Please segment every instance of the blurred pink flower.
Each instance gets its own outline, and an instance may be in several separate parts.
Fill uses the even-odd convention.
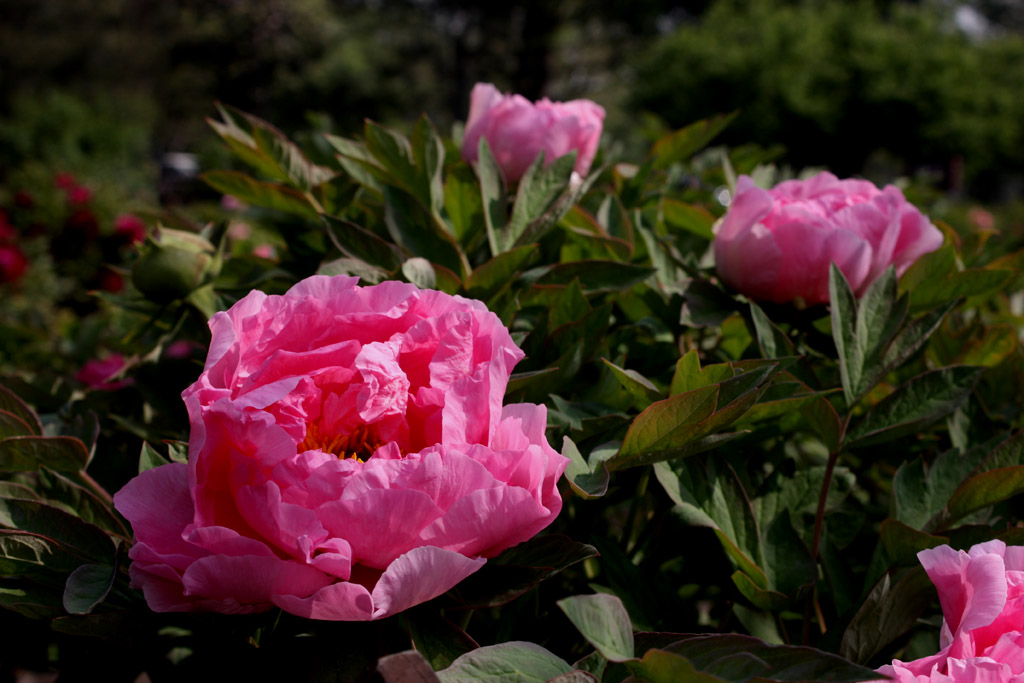
[[[88,203],[92,198],[92,192],[88,187],[80,185],[65,188],[67,200],[70,204],[78,205]]]
[[[477,161],[479,138],[486,138],[496,159],[509,183],[517,182],[541,152],[545,152],[545,163],[549,163],[573,150],[578,152],[574,170],[582,176],[586,175],[596,154],[602,130],[605,110],[592,101],[583,99],[566,102],[552,102],[546,98],[534,103],[517,94],[504,95],[491,84],[477,83],[472,90],[469,116],[466,125],[461,157],[469,163]]]
[[[63,189],[71,188],[77,186],[78,182],[74,175],[68,172],[59,172],[54,177],[54,183],[56,187]]]
[[[809,305],[828,302],[829,263],[836,263],[858,296],[891,264],[900,275],[921,255],[939,248],[943,235],[915,207],[907,202],[899,189],[890,185],[881,190],[868,181],[852,179],[842,180],[825,171],[805,181],[789,180],[768,191],[756,187],[748,176],[740,176],[735,199],[716,228],[714,247],[717,272],[727,285],[753,299],[782,303],[799,299]]]
[[[972,224],[979,229],[985,231],[990,231],[995,229],[995,219],[992,213],[985,209],[979,206],[975,206],[968,210],[968,217]]]
[[[136,541],[130,551],[132,581],[155,611],[256,612],[276,606],[299,616],[332,620],[370,620],[385,617],[444,593],[503,550],[532,537],[554,519],[562,505],[556,484],[567,463],[545,440],[546,408],[530,404],[501,405],[511,369],[523,356],[498,318],[478,302],[393,281],[357,288],[356,278],[313,276],[278,297],[255,291],[210,320],[213,341],[200,379],[183,393],[192,426],[188,464],[171,464],[143,472],[115,496],[116,508],[132,522]]]
[[[114,224],[114,233],[117,238],[125,244],[139,244],[144,241],[146,234],[146,225],[140,218],[132,214],[122,214],[116,217]]]
[[[240,200],[238,198],[231,195],[222,195],[220,202],[221,206],[224,210],[233,211],[241,210],[245,208],[245,204]]]
[[[940,653],[910,662],[895,661],[880,668],[878,672],[892,677],[902,683],[964,683],[989,680],[994,683],[1019,683],[1024,681],[1024,546],[1007,546],[1001,541],[995,540],[973,546],[969,551],[956,551],[946,545],[922,551],[917,555],[937,590],[944,617],[940,638]]]
[[[75,379],[92,389],[108,391],[115,390],[131,384],[132,380],[128,378],[113,382],[108,381],[122,370],[125,364],[125,359],[121,354],[113,353],[102,359],[91,359],[84,364],[75,375]]]
[[[253,248],[252,253],[262,259],[273,260],[277,258],[277,252],[274,246],[269,244],[260,244]]]
[[[13,283],[19,280],[27,270],[29,265],[28,260],[18,246],[11,244],[0,244],[0,283]]]

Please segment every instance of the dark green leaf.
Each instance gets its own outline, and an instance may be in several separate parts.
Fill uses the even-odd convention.
[[[716,364],[701,368],[698,355],[696,349],[691,349],[677,361],[676,368],[670,387],[670,396],[694,390],[710,384],[717,384],[734,376],[735,372],[732,366],[728,363]]]
[[[568,284],[577,278],[586,291],[595,291],[623,290],[643,281],[655,271],[648,267],[611,261],[577,261],[555,265],[536,282],[540,285]]]
[[[897,520],[889,519],[882,522],[880,529],[881,541],[887,555],[893,564],[917,564],[917,553],[922,550],[949,543],[949,537],[935,536],[915,529]]]
[[[0,385],[0,410],[12,414],[26,424],[30,429],[32,434],[38,435],[42,435],[42,427],[36,414],[25,402],[5,386]]]
[[[300,192],[287,186],[257,180],[243,173],[234,171],[210,171],[200,174],[200,178],[218,192],[236,197],[246,203],[315,219],[318,215],[317,208]]]
[[[849,446],[863,447],[891,440],[918,431],[955,410],[967,397],[973,389],[983,369],[967,366],[952,366],[927,372],[912,379],[871,409],[865,416],[848,434],[847,441]]]
[[[75,516],[38,501],[0,499],[0,527],[20,532],[35,534],[58,543],[84,560],[110,561],[114,554],[114,545],[110,537],[97,527]]]
[[[574,541],[556,533],[536,537],[505,551],[496,558],[490,559],[483,568],[459,584],[454,592],[464,608],[472,608],[502,605],[525,593],[541,582],[588,558],[596,556],[598,551],[592,546]]]
[[[653,451],[666,450],[680,447],[700,437],[694,435],[697,430],[696,425],[714,413],[718,402],[719,385],[709,385],[656,402],[640,413],[631,425],[625,436],[619,458],[626,459]]]
[[[401,249],[358,225],[337,217],[322,215],[330,239],[340,251],[350,257],[363,260],[372,265],[382,268],[387,271],[393,271],[399,268],[405,257]]]
[[[891,574],[886,574],[873,589],[844,632],[840,649],[841,655],[855,662],[864,663],[869,661],[888,644],[910,629],[916,621],[934,603],[935,589],[922,567],[916,567],[901,575],[894,583]]]
[[[528,225],[542,216],[568,187],[572,170],[575,164],[576,152],[572,151],[545,166],[543,151],[520,179],[510,219],[502,232],[501,239],[505,249],[521,244],[520,238],[526,231]]]
[[[607,360],[602,358],[602,360],[622,386],[635,398],[634,405],[641,411],[655,401],[662,399],[662,392],[646,378],[636,371],[622,368]]]
[[[381,657],[378,661],[376,669],[384,683],[439,683],[440,679],[436,675],[425,657],[418,651],[411,650]],[[416,642],[413,635],[414,644]]]
[[[537,251],[537,245],[526,245],[499,254],[475,269],[466,280],[466,293],[471,297],[486,301],[509,285],[515,277],[533,258]]]
[[[829,290],[830,294],[830,310],[833,338],[837,349],[842,386],[848,403],[852,404],[858,396],[856,389],[859,385],[861,371],[863,367],[864,354],[859,345],[855,329],[857,318],[857,307],[855,297],[842,271],[833,262],[830,266]]]
[[[459,164],[450,171],[444,185],[444,208],[456,238],[462,247],[468,250],[480,230],[486,230],[482,197],[472,170],[464,164]]]
[[[112,587],[116,574],[115,567],[109,565],[91,564],[85,564],[76,568],[68,577],[63,597],[63,604],[66,611],[71,614],[81,615],[88,614],[100,603],[104,600]]]
[[[0,439],[0,471],[33,471],[43,467],[58,471],[76,471],[84,469],[88,462],[89,454],[83,442],[76,438],[66,437],[23,436]]]
[[[460,656],[480,646],[461,629],[442,616],[436,609],[425,606],[403,612],[401,619],[408,629],[417,651],[422,654],[434,671],[443,669],[449,666]]]
[[[34,434],[33,430],[25,421],[14,414],[4,410],[0,410],[0,439],[15,436],[29,436]]]

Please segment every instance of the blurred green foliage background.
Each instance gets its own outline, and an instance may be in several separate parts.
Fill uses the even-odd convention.
[[[0,6],[0,176],[0,185],[16,185],[38,165],[76,172],[91,180],[116,183],[129,196],[156,185],[157,159],[168,150],[217,154],[203,121],[217,99],[275,122],[286,130],[353,130],[365,118],[406,124],[425,111],[443,128],[465,117],[472,83],[483,80],[530,97],[590,97],[608,109],[606,153],[625,157],[665,131],[716,113],[741,110],[723,141],[785,146],[785,161],[795,166],[827,166],[841,175],[861,173],[878,182],[928,169],[941,187],[990,201],[1018,197],[1024,184],[1024,7],[1020,0],[702,0],[698,2],[541,0],[513,3],[469,2],[462,0],[136,0],[5,0]]]

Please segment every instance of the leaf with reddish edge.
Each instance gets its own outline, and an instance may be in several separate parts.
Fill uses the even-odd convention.
[[[37,415],[24,401],[5,386],[0,385],[0,410],[13,414],[28,426],[32,434],[38,435],[42,435],[42,427]]]

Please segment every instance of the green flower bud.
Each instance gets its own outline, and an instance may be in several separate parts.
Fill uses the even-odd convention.
[[[159,228],[154,237],[150,237],[142,248],[142,254],[132,269],[132,282],[139,291],[150,300],[162,304],[187,297],[191,292],[214,279],[220,271],[221,258],[213,244],[202,236],[193,233],[163,228]]]

